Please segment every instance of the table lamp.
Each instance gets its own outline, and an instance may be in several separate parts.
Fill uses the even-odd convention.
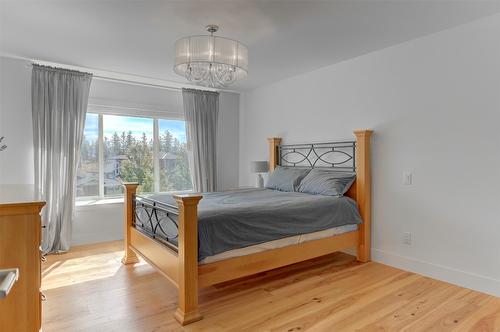
[[[257,173],[257,181],[256,185],[259,189],[264,187],[264,180],[262,174],[263,173],[267,173],[269,169],[267,161],[252,161],[251,164],[251,169],[252,173]]]

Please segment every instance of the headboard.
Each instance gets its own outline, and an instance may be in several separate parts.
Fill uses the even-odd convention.
[[[358,259],[361,261],[370,261],[371,233],[371,175],[370,152],[370,139],[373,131],[369,130],[355,130],[354,135],[356,139],[353,141],[346,141],[322,143],[290,144],[285,145],[281,144],[282,139],[276,137],[268,138],[269,148],[269,166],[270,172],[278,166],[300,167],[313,168],[327,168],[343,172],[356,172],[356,180],[349,190],[346,195],[357,201],[362,219],[364,224],[359,228],[360,238],[360,243],[358,249]]]
[[[333,169],[337,171],[346,171],[355,172],[355,164],[356,152],[355,154],[356,141],[346,141],[342,142],[335,142],[321,143],[278,145],[278,165],[292,167],[317,168],[326,168]]]

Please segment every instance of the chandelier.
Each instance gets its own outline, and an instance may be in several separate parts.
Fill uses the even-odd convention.
[[[213,35],[219,28],[215,25],[209,25],[205,28],[211,35],[198,35],[186,37],[178,40],[175,44],[175,62],[174,71],[191,82],[199,85],[216,88],[223,88],[233,83],[246,77],[248,68],[248,51],[246,47],[238,41]]]

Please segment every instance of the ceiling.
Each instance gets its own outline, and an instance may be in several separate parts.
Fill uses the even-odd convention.
[[[219,35],[237,39],[248,46],[250,61],[248,78],[234,85],[232,89],[240,90],[251,89],[406,41],[500,12],[500,1],[406,1],[204,1],[78,1],[74,0],[56,1],[0,1],[0,52],[35,59],[178,82],[186,81],[173,72],[173,45],[175,40],[186,35],[204,33],[204,26],[212,22],[220,26]]]

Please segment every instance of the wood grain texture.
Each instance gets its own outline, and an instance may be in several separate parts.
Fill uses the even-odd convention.
[[[178,219],[179,225],[178,248],[178,290],[179,296],[178,303],[178,307],[175,313],[176,320],[183,325],[186,325],[199,320],[203,318],[198,309],[198,221],[197,206],[203,196],[193,194],[191,195],[173,195],[179,208],[179,215]]]
[[[19,278],[6,298],[0,300],[0,331],[22,332],[27,331],[38,331],[41,325],[41,298],[40,294],[41,280],[41,255],[40,251],[41,235],[41,223],[40,212],[45,203],[40,201],[30,202],[23,201],[17,204],[10,202],[5,204],[0,201],[0,269],[19,268]]]
[[[236,257],[207,264],[199,265],[199,281],[200,287],[204,287],[242,277],[254,275],[258,273],[303,261],[345,249],[356,247],[359,236],[358,232],[349,232],[332,237],[329,237],[265,251],[243,256]]]
[[[370,130],[355,130],[354,134],[356,137],[356,180],[354,185],[356,188],[355,194],[355,199],[358,204],[359,211],[363,222],[359,229],[359,240],[357,252],[357,257],[360,262],[369,262],[371,258],[370,248],[371,250],[371,151],[370,147],[372,131]]]
[[[124,255],[122,259],[122,264],[133,264],[138,262],[139,260],[136,254],[131,247],[131,230],[133,227],[133,218],[134,208],[132,204],[132,200],[137,191],[138,183],[132,182],[130,183],[124,183],[124,191],[125,189],[124,198],[124,202],[127,204],[124,204],[124,223],[123,227],[124,235]]]
[[[476,331],[491,332],[500,331],[500,299],[456,286],[372,262],[366,263],[357,262],[355,257],[342,253],[337,253],[248,277],[201,289],[199,308],[205,319],[183,327],[172,317],[177,307],[177,289],[149,265],[142,261],[134,266],[119,264],[124,251],[121,241],[73,248],[70,253],[50,256],[44,265],[42,286],[49,299],[44,305],[43,332],[72,331],[113,331],[128,332],[167,331],[331,331]]]
[[[274,170],[279,163],[279,156],[278,147],[281,143],[282,139],[277,137],[271,137],[273,138],[268,138],[269,160],[269,170],[270,172]]]
[[[179,262],[177,253],[163,245],[151,240],[150,238],[134,228],[130,228],[130,238],[131,242],[130,247],[150,264],[154,267],[169,280],[176,287],[178,286],[179,270],[178,272]]]

